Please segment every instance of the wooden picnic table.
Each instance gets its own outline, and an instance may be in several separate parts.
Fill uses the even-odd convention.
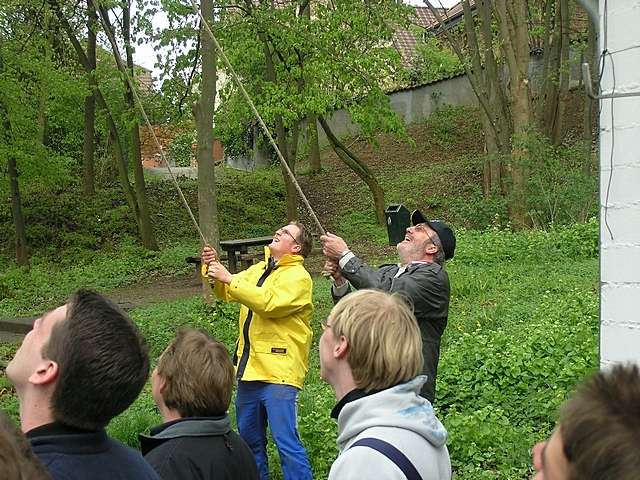
[[[248,255],[248,251],[249,247],[265,246],[272,242],[273,236],[263,236],[265,237],[248,238],[244,239],[226,240],[220,241],[220,246],[223,251],[227,252],[228,261],[228,265],[230,273],[238,273],[238,261],[240,261],[243,269],[245,269],[252,265],[253,261]]]

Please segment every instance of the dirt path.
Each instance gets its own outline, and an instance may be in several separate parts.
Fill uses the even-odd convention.
[[[106,295],[127,311],[128,310],[151,304],[171,301],[198,295],[202,292],[199,278],[193,275],[174,277],[160,277],[151,281],[139,283],[115,289],[106,293]]]

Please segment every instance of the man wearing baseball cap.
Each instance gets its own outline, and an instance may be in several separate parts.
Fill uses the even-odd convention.
[[[397,245],[400,263],[384,265],[377,269],[371,268],[352,252],[342,238],[329,232],[320,237],[323,247],[323,252],[327,258],[324,269],[333,276],[332,293],[335,303],[350,292],[351,286],[356,289],[370,288],[401,293],[412,306],[420,329],[422,338],[424,363],[422,373],[428,377],[421,391],[421,395],[433,403],[435,396],[435,385],[440,347],[440,340],[447,323],[450,297],[450,288],[448,275],[444,267],[445,260],[453,258],[456,244],[455,236],[451,228],[440,220],[428,220],[416,209],[411,216],[412,227],[407,228],[404,240]],[[398,355],[402,355],[402,346],[398,345]]]

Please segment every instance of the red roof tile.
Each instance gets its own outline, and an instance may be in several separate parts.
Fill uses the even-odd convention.
[[[412,62],[415,47],[417,40],[413,34],[406,30],[397,30],[393,36],[393,42],[394,46],[400,55],[404,66],[406,67],[410,67]]]
[[[437,22],[435,17],[432,13],[428,7],[416,7],[416,15],[414,20],[412,23],[419,26],[426,28],[433,24]]]
[[[443,12],[441,8],[440,14],[444,23],[448,22],[457,19],[463,15],[463,9],[462,2],[460,2],[447,9]],[[438,20],[433,16],[433,21],[428,25],[425,26],[425,28],[430,29],[438,26]],[[469,0],[469,3],[472,10],[475,9],[475,0]],[[438,2],[432,0],[432,5]]]

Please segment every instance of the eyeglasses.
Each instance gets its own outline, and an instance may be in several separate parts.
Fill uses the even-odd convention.
[[[300,245],[296,239],[290,231],[283,227],[279,230],[277,231],[281,233],[286,233],[293,242],[294,243],[299,246]]]
[[[296,245],[299,245],[299,243],[293,235],[288,230],[283,227],[284,228],[281,228],[276,232],[281,234],[284,233],[289,236]]]
[[[429,232],[430,229],[426,223],[419,223],[415,225],[412,227],[416,230],[424,232],[427,236],[429,240],[430,243],[437,247],[437,245],[434,241]]]

